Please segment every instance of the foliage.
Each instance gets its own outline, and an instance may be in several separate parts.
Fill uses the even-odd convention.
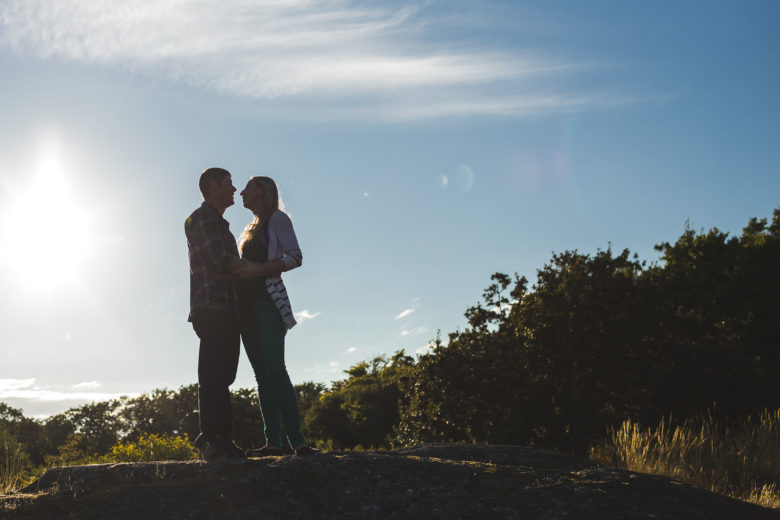
[[[0,403],[0,430],[4,430],[9,435],[15,439],[20,440],[20,445],[24,451],[28,454],[31,464],[38,465],[43,463],[43,458],[41,454],[52,448],[56,450],[57,443],[52,447],[50,443],[64,440],[64,437],[60,438],[55,435],[53,439],[47,434],[55,433],[54,428],[44,431],[38,421],[25,417],[21,410],[10,407],[4,403]]]
[[[240,446],[248,448],[259,448],[265,445],[264,429],[256,389],[239,389],[231,392],[231,400],[233,416],[233,425],[234,439]],[[194,439],[197,434],[197,428],[190,438]]]
[[[163,389],[156,389],[148,394],[143,394],[137,397],[123,400],[121,406],[117,411],[117,418],[120,422],[123,433],[123,440],[136,440],[145,434],[153,434],[182,436],[187,435],[194,439],[198,432],[197,393],[197,383],[180,387],[178,391]]]
[[[401,350],[389,359],[383,356],[377,357],[370,361],[357,363],[345,372],[349,378],[334,382],[330,390],[321,394],[307,406],[304,418],[305,433],[319,445],[333,449],[351,449],[389,447],[394,435],[394,429],[398,423],[400,406],[414,361]]]
[[[142,462],[172,460],[197,460],[197,452],[186,435],[161,435],[152,433],[142,435],[135,441],[120,442],[112,447],[110,453],[99,458],[99,462]]]
[[[630,418],[642,424],[653,424],[666,414],[690,418],[717,404],[718,417],[727,423],[747,413],[780,406],[780,320],[780,213],[777,209],[772,224],[752,218],[740,237],[731,238],[716,229],[700,234],[687,229],[675,244],[660,244],[661,264],[648,267],[625,250],[615,255],[609,248],[592,256],[570,251],[554,255],[551,261],[537,272],[537,282],[529,291],[526,279],[497,273],[483,295],[483,302],[465,312],[470,325],[465,331],[451,333],[446,347],[439,341],[431,353],[421,357],[415,367],[412,385],[399,427],[399,443],[410,444],[422,441],[516,442],[582,453],[608,429]]]
[[[673,427],[671,419],[662,419],[657,426],[644,429],[631,420],[624,421],[620,427],[609,430],[607,440],[589,449],[592,459],[618,468],[673,477],[715,491],[767,507],[780,507],[780,409],[773,411],[764,410],[756,420],[748,417],[735,428],[729,428],[715,421],[711,415],[694,420],[687,420]]]
[[[92,403],[68,410],[59,420],[64,425],[68,425],[64,429],[67,433],[64,443],[57,447],[57,453],[44,455],[45,462],[49,465],[62,465],[87,463],[97,456],[107,453],[115,443],[119,440],[123,425],[117,413],[121,405],[119,399]]]

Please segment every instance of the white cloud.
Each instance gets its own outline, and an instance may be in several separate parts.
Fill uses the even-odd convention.
[[[289,101],[284,110],[299,106],[301,114],[343,118],[416,118],[479,114],[514,116],[577,109],[600,103],[598,99],[570,93],[540,94],[554,91],[548,82],[564,76],[568,84],[572,74],[592,66],[573,64],[544,55],[503,49],[464,50],[456,32],[449,41],[425,42],[433,34],[454,34],[436,29],[441,21],[426,15],[423,0],[413,0],[399,7],[370,6],[355,0],[270,0],[256,3],[248,0],[157,0],[153,2],[107,2],[100,0],[7,0],[0,3],[0,45],[45,59],[53,58],[123,70],[145,76],[158,77],[197,88],[268,102],[262,106],[271,109]]]
[[[56,402],[61,401],[104,401],[118,398],[122,396],[135,397],[141,394],[136,392],[120,393],[73,392],[65,392],[37,389],[31,390],[23,390],[11,392],[0,392],[0,399],[27,399],[37,401],[52,401]]]
[[[518,300],[514,299],[509,302],[503,303],[499,306],[490,307],[490,311],[496,314],[504,315],[504,316],[508,315],[514,305],[518,303]]]
[[[321,364],[316,364],[305,369],[305,372],[310,373],[314,373],[321,374],[326,372],[333,373],[338,372],[339,366],[339,362],[334,360],[328,363],[327,367],[325,367]]]
[[[402,337],[412,335],[418,335],[428,331],[429,330],[425,327],[421,326],[410,330],[406,329],[402,330],[401,335]]]
[[[357,351],[358,349],[355,347],[349,347],[351,348],[347,349],[347,353],[353,353]]]
[[[312,313],[305,309],[301,311],[293,313],[295,318],[298,323],[302,323],[309,320],[313,319],[319,316],[322,313],[318,312]]]
[[[53,390],[35,385],[35,378],[27,379],[0,379],[0,399],[14,399],[55,402],[62,401],[103,401],[117,398],[123,396],[134,397],[140,395],[139,393],[108,393],[86,392],[74,392]],[[94,381],[74,385],[70,387],[77,390],[97,388],[94,384],[100,385]]]
[[[415,312],[415,308],[410,308],[402,311],[402,312],[395,316],[395,319],[401,319]]]
[[[420,355],[430,353],[435,345],[435,341],[431,340],[426,344],[415,350],[415,354],[419,354]],[[442,346],[447,346],[449,342],[449,338],[444,338],[440,340]]]
[[[433,344],[434,343],[430,342],[428,344],[424,345],[419,348],[415,350],[415,354],[416,354],[420,355],[430,353],[432,349]]]
[[[95,389],[100,387],[102,385],[97,381],[86,381],[88,382],[83,382],[73,385],[72,388],[77,390],[82,389]]]
[[[420,297],[414,297],[411,301],[412,304],[410,308],[403,310],[402,312],[395,316],[395,319],[401,319],[408,316],[413,313],[420,308],[420,301],[421,301]]]
[[[0,395],[6,392],[10,392],[15,391],[33,386],[35,382],[35,378],[30,378],[28,379],[0,379]]]

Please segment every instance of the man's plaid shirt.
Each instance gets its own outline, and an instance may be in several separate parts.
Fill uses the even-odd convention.
[[[239,255],[235,238],[229,229],[229,224],[214,207],[204,201],[185,221],[185,232],[188,246],[190,269],[190,314],[188,320],[192,322],[192,314],[196,309],[207,308],[227,310],[234,313],[238,313],[238,302],[235,278],[226,269],[231,260]]]

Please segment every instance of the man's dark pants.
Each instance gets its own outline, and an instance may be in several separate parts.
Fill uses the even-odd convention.
[[[207,436],[219,436],[230,439],[232,431],[231,397],[229,387],[235,380],[240,352],[240,333],[238,317],[232,312],[209,309],[199,309],[191,316],[193,327],[200,340],[198,367],[198,381],[199,385],[198,400],[200,428],[201,433]]]

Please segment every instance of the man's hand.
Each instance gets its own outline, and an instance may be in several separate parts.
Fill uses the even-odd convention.
[[[232,272],[233,275],[239,278],[244,279],[248,279],[256,277],[258,275],[253,274],[252,266],[247,263],[243,264]]]
[[[279,260],[275,260],[262,263],[253,262],[245,259],[235,258],[228,267],[229,272],[236,277],[243,279],[249,279],[259,277],[276,277],[280,276],[282,268],[284,264]]]

